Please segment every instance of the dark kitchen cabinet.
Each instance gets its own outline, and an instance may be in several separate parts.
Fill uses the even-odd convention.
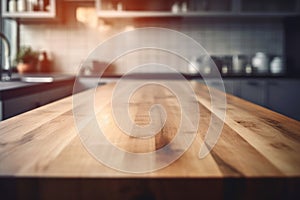
[[[2,120],[9,118],[21,113],[31,110],[40,106],[39,95],[38,93],[34,93],[36,94],[31,94],[15,98],[13,98],[5,100],[2,101]]]
[[[226,93],[234,95],[259,105],[264,106],[266,101],[266,81],[258,79],[252,79],[254,78],[250,79],[243,80],[237,79],[223,79],[223,81]],[[221,82],[217,80],[209,79],[207,81],[209,85],[210,86],[219,89],[221,88]]]
[[[266,107],[270,108],[270,109],[298,120],[300,120],[300,80],[270,80],[267,85],[268,89],[267,91],[268,93],[268,97]]]
[[[236,84],[235,80],[225,79],[223,79],[223,81],[225,92],[231,94],[236,95],[238,92],[238,84]],[[222,86],[222,82],[220,80],[214,79],[207,79],[207,84],[212,87],[217,89],[221,90]],[[205,84],[204,80],[202,79],[198,79],[197,81],[201,83]]]
[[[227,79],[223,79],[226,92],[233,95],[275,111],[287,116],[295,119],[300,120],[300,79],[277,79],[269,78],[265,79],[259,78],[237,79]],[[219,89],[221,82],[214,80],[208,80],[210,86]],[[199,82],[204,83],[204,80],[198,80]]]
[[[14,116],[41,106],[60,99],[71,95],[73,91],[74,78],[71,76],[65,76],[63,77],[56,77],[57,79],[52,82],[48,83],[34,83],[17,81],[15,82],[9,82],[9,84],[2,84],[2,88],[0,88],[0,121]]]
[[[226,80],[228,79],[224,80],[224,86],[227,94],[228,93],[234,95],[238,93],[239,89],[239,85],[235,83],[237,82],[234,80]]]
[[[72,94],[73,86],[74,85],[66,85],[64,86],[63,86],[46,91],[39,93],[39,101],[40,105],[44,105],[52,102],[62,98],[68,96]]]
[[[266,81],[258,79],[245,79],[247,80],[241,79],[229,79],[227,78],[222,80],[225,88],[226,93],[231,94],[233,95],[249,101],[263,106],[265,105],[266,97]],[[208,79],[207,81],[208,85],[217,89],[220,89],[222,84],[220,81],[212,79]],[[202,80],[198,80],[199,82],[204,83],[204,81]]]
[[[20,96],[13,98],[6,99],[1,101],[1,107],[2,113],[1,120],[3,120],[14,116],[41,106],[57,100],[70,95],[72,94],[73,85],[63,85],[65,86],[61,86],[47,90],[31,94]]]
[[[265,80],[249,79],[247,80],[241,80],[238,82],[239,86],[238,92],[236,94],[243,99],[247,100],[256,104],[263,106],[265,106],[266,100],[266,82]]]

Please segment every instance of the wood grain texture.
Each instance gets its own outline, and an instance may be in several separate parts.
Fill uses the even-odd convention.
[[[103,165],[92,157],[87,151],[81,142],[75,127],[72,110],[72,97],[66,98],[12,118],[0,123],[0,176],[26,177],[95,178],[217,178],[240,177],[256,178],[283,177],[300,177],[300,122],[289,118],[233,96],[227,94],[227,114],[221,136],[210,154],[203,159],[198,159],[198,154],[208,127],[211,116],[215,116],[211,111],[210,98],[206,86],[194,82],[190,83],[197,95],[201,115],[197,137],[190,148],[176,161],[166,168],[151,173],[139,174],[131,174],[119,172]],[[149,152],[160,148],[170,142],[176,133],[180,119],[180,109],[175,96],[169,91],[153,86],[143,88],[143,92],[134,95],[129,105],[130,117],[139,125],[145,125],[149,122],[148,111],[150,106],[154,103],[162,104],[170,117],[162,130],[153,137],[142,140],[124,134],[116,125],[111,114],[111,107],[110,98],[115,85],[111,83],[97,88],[95,96],[95,111],[98,123],[110,141],[121,149],[133,152]],[[85,92],[77,94],[84,98]],[[220,95],[220,91],[213,91]]]

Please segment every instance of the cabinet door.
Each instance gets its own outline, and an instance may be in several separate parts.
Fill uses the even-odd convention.
[[[64,85],[66,86],[61,86],[57,88],[37,93],[10,99],[0,102],[0,107],[2,102],[2,116],[0,116],[0,120],[3,120],[14,116],[33,109],[46,104],[57,100],[70,95],[72,94],[73,85]]]
[[[38,93],[34,94],[33,94],[20,97],[6,100],[2,102],[3,110],[3,120],[9,118],[27,111],[31,110],[40,106],[39,95]]]
[[[250,80],[241,80],[240,83],[239,93],[236,95],[238,96],[253,103],[263,106],[267,105],[266,104],[266,89],[267,91],[266,85],[266,81],[262,80],[248,79]]]
[[[41,105],[44,105],[49,103],[60,99],[68,96],[72,94],[73,85],[65,85],[67,86],[62,86],[58,88],[53,89],[42,92],[39,94],[40,102]]]
[[[224,89],[225,87],[225,92],[231,94],[236,95],[238,88],[237,89],[238,84],[234,83],[237,81],[228,79],[223,79]],[[207,82],[208,86],[221,90],[222,88],[222,82],[220,80],[212,79],[208,79]],[[201,79],[196,80],[200,83],[205,84],[204,80],[202,79]]]
[[[225,92],[230,94],[234,94],[234,88],[233,81],[229,80],[223,80],[223,81]],[[208,82],[209,86],[213,87],[217,89],[222,90],[222,82],[219,80],[209,80]]]
[[[228,93],[236,96],[237,94],[238,96],[239,88],[239,80],[226,80],[228,79],[224,80],[224,82],[226,93]]]
[[[269,81],[268,82],[268,96],[267,107],[275,111],[288,116],[295,119],[300,120],[300,80],[271,80]]]

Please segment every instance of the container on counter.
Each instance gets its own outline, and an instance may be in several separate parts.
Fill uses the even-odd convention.
[[[42,51],[39,56],[39,64],[38,69],[39,67],[39,72],[47,73],[51,72],[51,62],[48,58],[46,51]]]
[[[232,74],[236,75],[240,75],[245,73],[245,69],[247,65],[247,56],[245,55],[233,55],[232,60]]]
[[[200,56],[199,56],[197,60],[198,62],[199,68],[199,72],[200,70],[201,75],[207,75],[211,74],[212,68],[211,66],[214,64],[212,58],[211,60],[210,56],[204,55]]]
[[[284,72],[284,68],[283,61],[281,57],[275,56],[277,57],[274,57],[270,64],[270,70],[271,74],[275,75],[279,74],[283,74]]]
[[[253,58],[252,59],[252,65],[255,70],[257,74],[267,74],[269,70],[269,59],[267,55],[265,53],[261,52],[257,52]]]
[[[252,75],[253,73],[253,68],[251,60],[251,56],[246,56],[246,60],[244,68],[244,71],[245,75]]]
[[[253,71],[252,66],[250,63],[251,62],[248,62],[245,67],[245,74],[247,75],[251,75]]]
[[[221,70],[220,70],[222,75],[229,75],[231,74],[232,66],[232,57],[230,56],[224,56],[221,58],[222,62]]]
[[[191,74],[198,74],[199,72],[199,64],[197,60],[197,57],[193,57],[190,61],[188,67],[188,73]]]

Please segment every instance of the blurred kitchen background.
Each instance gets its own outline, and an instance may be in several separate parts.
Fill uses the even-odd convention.
[[[251,74],[254,70],[245,70],[246,65],[253,65],[252,60],[256,53],[260,52],[267,56],[268,64],[279,59],[281,69],[267,70],[271,74],[281,75],[292,72],[288,75],[295,76],[294,72],[299,71],[293,64],[295,58],[291,57],[291,65],[286,66],[286,58],[293,55],[286,49],[295,48],[300,44],[296,40],[294,29],[299,29],[299,24],[293,24],[292,21],[300,21],[294,18],[299,12],[299,2],[295,0],[280,1],[276,0],[257,0],[253,1],[247,0],[192,0],[180,1],[172,0],[143,2],[132,0],[119,1],[115,0],[79,1],[75,0],[57,1],[43,0],[43,5],[56,4],[54,18],[39,16],[39,11],[36,11],[36,15],[22,17],[16,9],[18,15],[14,16],[14,10],[9,7],[14,0],[5,0],[2,8],[3,16],[2,32],[9,37],[12,45],[12,59],[14,58],[17,50],[20,46],[31,46],[34,50],[46,51],[53,62],[52,71],[55,72],[76,74],[79,65],[96,46],[110,37],[119,32],[141,27],[163,27],[177,30],[193,38],[205,48],[211,56],[215,56],[227,64],[228,69],[220,70],[225,74]],[[123,63],[117,68],[117,72],[124,72],[131,63]],[[39,0],[24,0],[28,12],[34,13],[28,9],[30,3],[40,4]],[[233,66],[235,61],[227,57],[238,56],[242,66]],[[188,68],[183,66],[179,69],[183,72],[188,72]],[[122,16],[118,16],[118,8],[125,12]],[[131,41],[126,41],[126,45],[130,45]],[[133,17],[129,14],[138,13]],[[195,49],[189,49],[191,54]],[[20,2],[16,1],[16,8]],[[169,11],[170,15],[163,15]],[[178,10],[174,11],[174,5]],[[140,55],[137,59],[142,58]]]
[[[155,0],[148,1],[130,0],[3,0],[1,6],[1,30],[9,39],[11,46],[11,62],[15,68],[17,64],[14,59],[22,46],[29,46],[40,54],[45,53],[51,64],[49,72],[55,73],[77,75],[80,65],[97,45],[118,33],[141,27],[163,27],[179,31],[193,38],[205,48],[217,66],[224,79],[226,92],[230,93],[300,120],[300,108],[296,107],[299,97],[295,95],[295,91],[299,91],[300,63],[300,17],[300,0]],[[188,64],[162,56],[159,52],[141,52],[125,56],[114,63],[113,69],[109,71],[112,75],[122,75],[137,64],[149,61],[161,63],[172,63],[181,72],[201,82],[201,77],[189,68]],[[187,49],[184,44],[179,47],[191,53],[189,59],[196,63],[200,71],[209,75],[210,69],[205,63],[205,58],[196,55],[195,49]],[[121,45],[129,45],[135,42],[142,42],[137,38],[133,41],[125,41]],[[1,54],[2,66],[5,66],[3,44]],[[84,71],[83,74],[90,75],[89,71]],[[38,67],[33,72],[39,72]],[[46,57],[40,55],[39,59]],[[157,72],[161,71],[158,66]],[[106,51],[113,51],[113,48]]]

